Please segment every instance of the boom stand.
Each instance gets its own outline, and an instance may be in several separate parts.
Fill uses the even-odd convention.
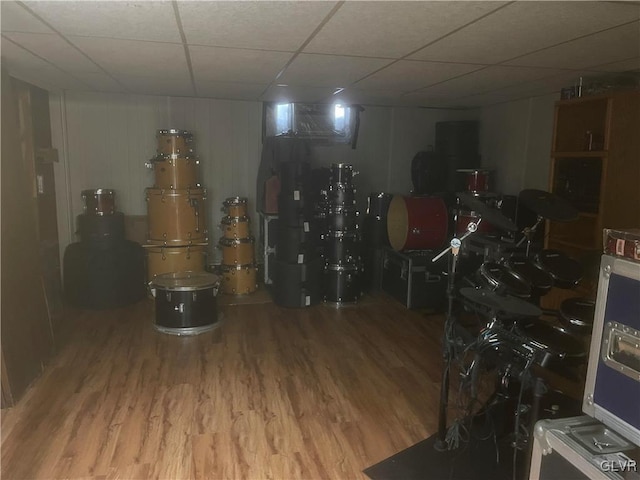
[[[448,252],[452,252],[452,260],[449,265],[447,293],[448,301],[447,315],[445,321],[443,339],[443,367],[441,385],[439,409],[438,430],[438,437],[433,447],[438,451],[444,451],[449,448],[446,442],[447,424],[447,412],[449,388],[450,365],[453,358],[454,339],[452,337],[454,326],[453,305],[456,267],[458,254],[463,240],[476,231],[481,219],[476,223],[470,222],[467,227],[467,232],[459,239],[455,237],[451,240],[449,247],[432,259],[432,262],[435,262]]]

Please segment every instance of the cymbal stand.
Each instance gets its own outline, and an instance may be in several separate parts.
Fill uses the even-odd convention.
[[[457,266],[457,258],[463,241],[470,235],[476,232],[479,222],[470,222],[467,226],[467,232],[460,238],[453,237],[450,242],[450,246],[432,259],[434,263],[451,250],[452,255],[452,259],[449,263],[448,280],[447,291],[448,303],[447,313],[445,321],[443,337],[443,367],[440,396],[438,428],[438,437],[433,447],[438,451],[444,451],[449,448],[446,441],[447,427],[447,423],[446,412],[448,404],[449,388],[450,366],[454,355],[454,341],[453,337],[454,323],[453,308],[455,277]]]
[[[544,218],[538,214],[536,223],[531,227],[525,227],[523,230],[523,236],[520,240],[516,245],[517,247],[521,246],[525,239],[527,243],[526,252],[526,257],[529,257],[530,249],[533,235],[534,235],[538,228],[542,223]]]

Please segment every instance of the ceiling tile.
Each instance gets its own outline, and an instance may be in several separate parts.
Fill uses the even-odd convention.
[[[328,87],[312,87],[282,86],[272,85],[269,90],[259,99],[263,101],[280,102],[284,103],[293,102],[324,103],[332,100],[332,95],[335,89]]]
[[[521,1],[516,2],[477,22],[421,50],[409,58],[414,59],[459,62],[498,63],[534,51],[637,19],[640,11],[639,5],[607,2],[581,2]]]
[[[579,69],[610,62],[621,61],[633,57],[640,56],[640,22],[635,22],[628,25],[611,29],[603,32],[585,37],[518,58],[507,63],[511,65],[548,67]]]
[[[640,57],[635,57],[629,59],[613,62],[591,67],[592,70],[607,72],[614,72],[635,71],[640,70]]]
[[[500,89],[546,77],[550,77],[564,72],[563,70],[551,69],[541,69],[521,67],[492,66],[421,90],[415,93],[437,94],[440,95],[463,96],[479,94]]]
[[[236,81],[250,83],[270,83],[291,58],[292,54],[285,52],[270,52],[257,50],[237,49],[203,46],[189,46],[190,55],[195,78],[199,82],[212,81],[231,82]]]
[[[424,87],[482,68],[482,66],[476,65],[447,63],[431,62],[425,62],[401,60],[366,78],[356,83],[357,88],[392,89],[407,91],[415,90]]]
[[[179,1],[178,7],[187,42],[191,44],[256,49],[294,51],[298,49],[334,6],[336,2],[312,1],[293,2],[289,1],[248,1],[244,2],[214,1],[199,2]]]
[[[63,38],[56,34],[14,33],[6,33],[5,36],[37,55],[54,64],[62,69],[70,72],[75,71],[96,72],[100,70],[95,64],[66,42]]]
[[[116,78],[131,92],[134,93],[154,95],[194,96],[194,92],[188,75],[181,78],[176,76],[170,77],[159,75],[153,76],[121,75]]]
[[[344,103],[351,104],[378,105],[399,105],[403,103],[402,96],[403,92],[399,90],[363,88],[348,88],[335,96],[336,100]]]
[[[3,33],[8,32],[52,33],[54,33],[51,29],[14,1],[0,1],[0,8],[1,28]]]
[[[126,92],[126,88],[115,80],[104,73],[100,72],[73,72],[73,76],[79,80],[93,88],[95,90],[102,92]]]
[[[120,1],[26,1],[26,6],[32,10],[60,32],[66,35],[77,35],[139,40],[171,42],[181,43],[181,39],[176,21],[172,3],[168,1],[142,1],[138,2]]]
[[[12,42],[12,41],[3,35],[1,49],[2,58],[9,68],[32,69],[42,68],[51,66],[45,61]]]
[[[318,33],[305,48],[304,52],[364,56],[399,58],[478,18],[505,4],[507,2],[489,2],[405,1],[383,2],[358,1],[345,3]]]
[[[345,87],[391,62],[387,59],[309,54],[299,54],[287,68],[283,74],[278,80],[279,83],[303,86],[326,87]]]
[[[254,84],[234,82],[196,82],[197,93],[199,97],[244,100],[248,100],[257,101],[262,93],[267,88],[268,84]]]
[[[83,82],[50,65],[46,64],[35,69],[29,68],[10,69],[10,74],[42,88],[55,91],[64,90],[80,90],[87,91],[92,89],[90,85]]]
[[[183,46],[175,44],[167,44],[128,40],[82,37],[73,36],[68,39],[95,61],[99,65],[113,75],[129,75],[150,77],[156,75],[164,77],[181,78],[188,73],[188,69]]]

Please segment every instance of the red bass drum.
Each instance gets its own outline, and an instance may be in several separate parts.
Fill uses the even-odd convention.
[[[396,251],[409,250],[418,250],[435,249],[440,247],[446,242],[448,227],[448,213],[444,200],[438,197],[418,196],[407,196],[395,195],[390,203],[387,216],[387,228],[390,244]]]

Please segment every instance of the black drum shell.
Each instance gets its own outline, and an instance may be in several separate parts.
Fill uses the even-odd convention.
[[[325,299],[327,302],[344,303],[352,303],[357,301],[362,295],[361,276],[361,271],[360,267],[356,265],[343,267],[328,265],[325,271]]]
[[[352,264],[358,262],[361,244],[360,236],[356,233],[346,232],[329,232],[326,237],[324,254],[326,262],[331,265],[337,265]]]
[[[173,329],[183,329],[206,326],[214,324],[218,321],[216,295],[217,286],[211,286],[199,289],[187,290],[172,290],[155,286],[155,322],[157,326]]]
[[[360,227],[358,221],[359,219],[359,212],[353,207],[348,208],[342,207],[330,207],[327,216],[327,223],[328,229],[336,231],[350,231],[355,230]]]
[[[125,229],[124,214],[121,212],[117,212],[107,215],[81,214],[77,216],[77,234],[82,242],[89,243],[95,248],[111,248],[115,245],[121,243],[125,236]]]
[[[349,164],[332,164],[330,168],[330,180],[333,185],[337,183],[341,184],[350,185],[352,182],[354,174],[353,165]]]
[[[392,194],[381,192],[376,193],[371,193],[368,198],[367,216],[378,217],[382,219],[386,219],[389,207],[390,204],[393,198]]]
[[[332,184],[327,192],[327,196],[328,202],[330,206],[343,206],[347,207],[355,205],[355,196],[356,192],[355,188],[350,185],[340,184]]]
[[[368,248],[381,248],[390,246],[386,219],[378,217],[366,216],[363,221],[363,244]]]

